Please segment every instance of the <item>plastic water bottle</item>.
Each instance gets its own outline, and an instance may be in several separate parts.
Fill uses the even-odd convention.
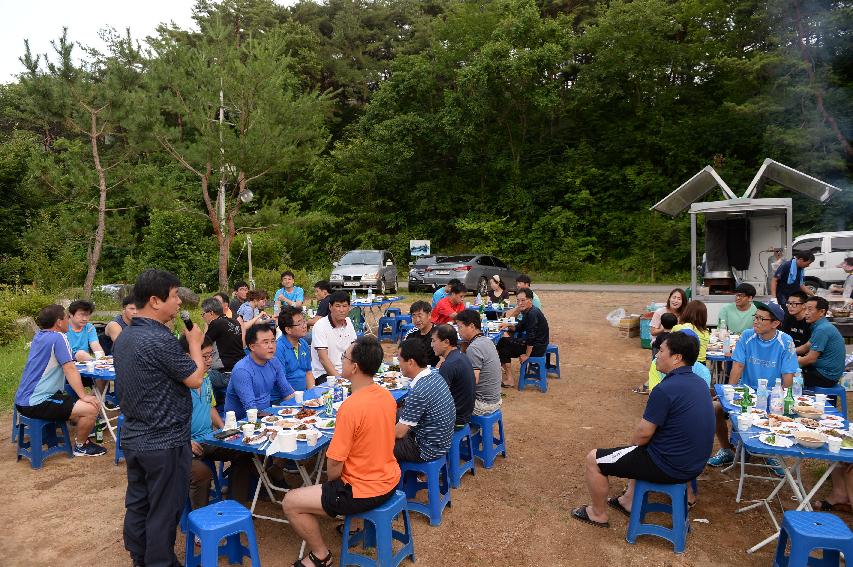
[[[803,388],[803,377],[800,369],[798,368],[794,376],[793,381],[793,396],[796,397],[802,396]]]
[[[353,289],[351,295],[351,304],[356,302],[357,298],[356,292],[355,289]]]
[[[760,385],[757,391],[756,396],[757,400],[756,407],[765,411],[767,410],[768,404],[768,392],[766,388],[762,385]]]
[[[773,388],[771,393],[770,400],[770,412],[777,414],[782,414],[783,408],[781,386],[777,383]]]
[[[721,318],[719,325],[718,334],[722,343],[723,349],[723,354],[727,355],[731,354],[731,341],[730,337],[725,320]]]

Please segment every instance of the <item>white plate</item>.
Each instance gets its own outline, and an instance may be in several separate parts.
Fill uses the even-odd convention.
[[[280,418],[278,416],[274,416],[270,415],[271,416],[266,416],[262,418],[261,419],[262,422],[266,424],[273,424],[279,421]]]
[[[301,409],[297,407],[286,407],[278,410],[278,415],[284,417],[290,417],[296,415]]]
[[[845,419],[841,416],[837,415],[825,415],[823,420],[827,420],[843,422],[844,420]]]
[[[819,422],[819,425],[826,428],[839,429],[845,429],[843,420],[824,419]]]
[[[307,400],[302,404],[304,408],[312,409],[316,409],[324,406],[326,404],[319,398],[314,398],[316,399]]]
[[[793,441],[786,437],[778,435],[775,436],[775,443],[770,443],[766,440],[770,434],[763,434],[759,436],[759,440],[763,443],[772,446],[783,448],[788,448],[793,445]]]
[[[317,429],[327,431],[335,429],[335,425],[327,426],[326,424],[333,421],[336,425],[336,419],[321,419],[313,426]]]
[[[246,443],[244,440],[244,444],[253,445],[259,445],[267,441],[268,437],[265,435],[260,437],[256,440],[252,442]],[[245,440],[245,436],[243,439]]]
[[[755,420],[752,425],[761,429],[769,430],[771,429],[768,424],[768,420],[766,419],[763,419],[759,420]]]

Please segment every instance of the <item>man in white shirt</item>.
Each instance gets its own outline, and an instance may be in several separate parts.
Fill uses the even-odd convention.
[[[350,309],[350,303],[349,296],[342,290],[329,295],[329,315],[318,321],[313,327],[311,348],[312,370],[317,385],[325,382],[327,377],[333,377],[341,374],[342,366],[342,356],[348,348],[357,338],[354,326],[348,316]]]

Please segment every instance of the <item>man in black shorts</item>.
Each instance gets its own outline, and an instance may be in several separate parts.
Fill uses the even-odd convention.
[[[591,497],[591,505],[575,508],[571,514],[573,518],[598,527],[609,527],[607,506],[630,516],[635,478],[655,483],[674,484],[689,482],[702,472],[713,445],[715,425],[714,410],[705,380],[691,372],[699,351],[699,342],[694,337],[681,332],[671,333],[661,347],[657,359],[657,369],[667,376],[652,390],[643,416],[636,428],[630,446],[589,451],[586,461],[586,484]],[[609,476],[630,479],[624,495],[608,499]]]
[[[321,534],[318,517],[355,514],[369,510],[382,504],[394,494],[400,477],[400,469],[393,452],[396,414],[396,402],[388,391],[373,382],[373,378],[383,359],[383,349],[375,337],[363,336],[348,347],[342,358],[342,376],[351,381],[352,393],[344,402],[337,414],[335,432],[327,450],[327,481],[321,485],[308,486],[289,491],[283,501],[283,510],[297,535],[305,540],[309,552],[307,557],[295,560],[292,567],[327,567],[332,565],[332,554]]]

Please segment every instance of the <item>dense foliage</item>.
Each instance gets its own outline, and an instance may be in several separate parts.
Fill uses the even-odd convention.
[[[404,261],[409,238],[430,238],[434,251],[489,251],[524,269],[563,278],[656,279],[684,272],[690,265],[687,218],[667,219],[647,209],[707,164],[712,164],[737,193],[743,192],[762,160],[769,156],[848,190],[824,208],[795,197],[796,231],[841,229],[853,215],[851,132],[853,128],[853,3],[846,1],[786,0],[483,0],[351,0],[303,1],[288,9],[267,0],[199,1],[194,12],[198,32],[163,25],[145,44],[109,29],[107,53],[85,50],[78,64],[71,39],[62,34],[52,54],[38,56],[23,47],[20,80],[0,87],[0,183],[7,199],[0,213],[0,280],[9,283],[31,282],[48,289],[82,285],[89,265],[97,263],[96,282],[127,281],[142,267],[156,265],[173,269],[192,287],[212,289],[247,274],[246,236],[252,236],[254,265],[265,277],[286,266],[320,271],[343,251],[355,247],[390,248]],[[96,254],[99,212],[104,218],[103,250]],[[783,193],[769,185],[764,196]]]

